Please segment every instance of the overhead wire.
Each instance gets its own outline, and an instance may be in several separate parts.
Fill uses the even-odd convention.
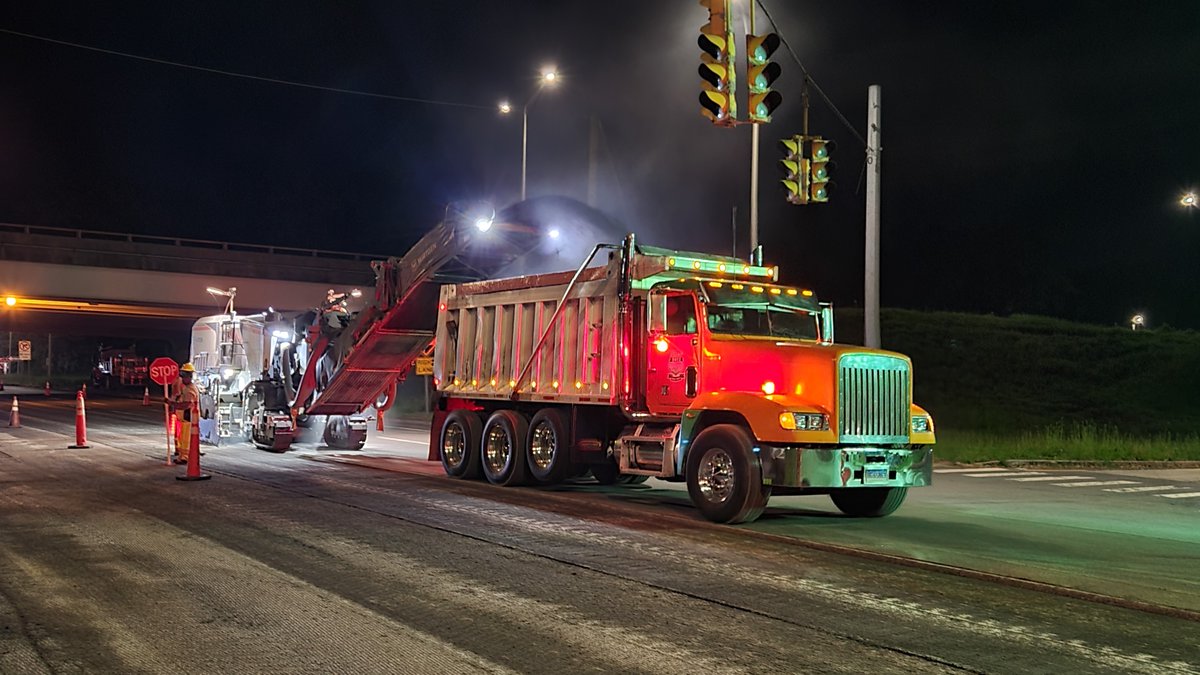
[[[865,148],[867,144],[863,137],[847,119],[820,87],[805,67],[782,33],[768,10],[761,0],[756,0],[756,4],[761,8],[764,14],[775,29],[776,33],[779,37],[782,45],[786,48],[789,54],[799,67],[805,79],[806,84],[810,85],[815,90],[837,118],[855,137]]]
[[[766,7],[761,0],[754,0],[774,28],[782,44],[799,67],[804,77],[806,86],[811,85],[835,116],[854,136],[870,155],[870,149],[863,137],[841,112],[820,87],[805,67],[782,33]],[[860,172],[855,192],[860,192],[867,165],[871,162],[871,157],[865,157],[860,168]]]
[[[326,86],[249,74],[174,61],[76,43],[38,35],[0,28],[2,33],[64,46],[142,61],[225,76],[309,89],[389,100],[477,109],[494,110],[495,106],[466,103],[397,95]]]

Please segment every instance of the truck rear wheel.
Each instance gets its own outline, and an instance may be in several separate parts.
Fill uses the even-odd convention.
[[[482,425],[479,416],[474,412],[462,409],[451,411],[444,421],[439,437],[439,452],[443,468],[446,474],[452,477],[468,479],[478,478],[480,474],[480,455],[479,451]]]
[[[895,487],[891,488],[870,488],[842,489],[831,491],[830,495],[835,506],[845,514],[854,517],[880,517],[888,515],[897,510],[905,499],[907,491],[906,487]]]
[[[531,477],[543,484],[556,484],[565,479],[571,470],[568,427],[563,412],[554,408],[544,408],[536,413],[529,424],[528,441],[528,466]]]
[[[484,477],[490,482],[497,485],[511,486],[524,484],[528,478],[526,443],[528,432],[528,424],[523,415],[511,410],[498,410],[489,417],[483,429],[481,451],[481,464]]]
[[[686,474],[689,494],[693,502],[706,518],[715,522],[732,524],[753,521],[763,512],[770,496],[770,487],[763,484],[761,467],[753,452],[753,440],[744,428],[730,424],[719,424],[706,429],[697,437],[688,453]]]

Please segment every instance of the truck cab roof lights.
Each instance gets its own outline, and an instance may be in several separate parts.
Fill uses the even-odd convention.
[[[684,270],[708,272],[717,274],[736,273],[743,276],[761,277],[775,279],[777,274],[777,268],[773,266],[759,266],[743,264],[739,267],[733,267],[728,263],[723,261],[710,259],[677,257],[669,257],[666,262],[669,270]]]

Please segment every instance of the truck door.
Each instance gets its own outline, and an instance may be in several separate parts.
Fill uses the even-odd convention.
[[[697,324],[696,297],[691,293],[665,290],[654,290],[650,293],[647,350],[646,402],[650,412],[656,414],[679,415],[689,406],[697,394],[699,335]]]

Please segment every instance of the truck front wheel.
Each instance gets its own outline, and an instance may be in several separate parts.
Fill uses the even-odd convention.
[[[689,494],[693,502],[706,518],[715,522],[733,524],[752,521],[761,515],[770,497],[770,486],[763,485],[761,467],[753,452],[753,440],[744,428],[730,424],[718,424],[703,430],[693,443],[687,457],[687,481]]]
[[[527,469],[526,446],[528,423],[520,413],[510,410],[498,410],[490,416],[483,428],[481,454],[483,474],[488,481],[494,484],[507,486],[520,485],[526,482],[528,473]]]
[[[901,486],[893,488],[868,488],[842,489],[831,491],[830,495],[835,506],[845,514],[854,517],[880,517],[888,515],[896,511],[906,498],[907,488]]]
[[[480,473],[480,442],[482,425],[478,415],[473,411],[459,409],[449,413],[443,424],[439,439],[439,452],[444,471],[448,476],[469,479],[479,478]]]

